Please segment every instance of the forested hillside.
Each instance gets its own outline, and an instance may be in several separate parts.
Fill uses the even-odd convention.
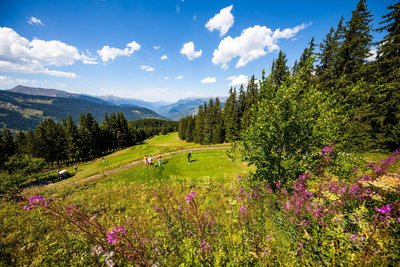
[[[96,103],[80,99],[39,96],[35,96],[0,90],[0,120],[1,128],[6,127],[15,130],[27,130],[32,129],[39,125],[44,119],[49,118],[58,121],[66,120],[69,115],[75,120],[79,119],[80,114],[90,111],[95,119],[99,122],[107,112],[108,114],[122,112],[128,120],[135,120],[149,118],[157,118],[162,119],[163,117],[156,113],[146,108],[136,107],[122,107],[111,105]]]

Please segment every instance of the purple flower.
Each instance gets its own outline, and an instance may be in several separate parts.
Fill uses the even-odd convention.
[[[46,208],[50,202],[50,200],[45,200],[47,199],[43,196],[39,195],[37,196],[33,196],[29,197],[29,205],[27,206],[23,206],[23,209],[28,210],[30,210],[37,207],[42,206]]]
[[[242,206],[241,206],[239,210],[241,214],[245,214],[247,210],[246,206],[244,205]]]
[[[298,241],[298,250],[302,251],[303,249],[303,243],[300,241]]]
[[[126,234],[126,230],[124,226],[119,226],[115,227],[110,231],[107,234],[107,241],[109,244],[116,245],[118,241],[118,239]]]
[[[375,208],[376,211],[384,215],[389,215],[391,211],[391,206],[393,205],[389,204],[386,204],[388,205],[385,205],[379,208]]]
[[[186,195],[186,201],[188,204],[193,200],[194,200],[195,195],[196,197],[196,192],[194,191],[192,191]]]
[[[321,151],[324,153],[328,153],[332,152],[332,147],[328,145],[329,146],[325,146]]]
[[[202,251],[206,253],[210,251],[211,247],[209,243],[205,240],[202,240],[201,244],[200,242],[200,247]]]

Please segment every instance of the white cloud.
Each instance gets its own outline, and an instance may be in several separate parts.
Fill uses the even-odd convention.
[[[165,54],[161,56],[161,60],[167,60],[168,59],[167,54],[166,56]]]
[[[228,81],[230,81],[230,86],[235,86],[246,85],[248,82],[248,76],[244,75],[240,75],[238,76],[231,76],[226,79]]]
[[[233,58],[240,57],[236,64],[236,68],[242,67],[254,60],[267,54],[280,49],[277,43],[279,39],[283,38],[288,39],[294,37],[296,33],[308,26],[309,25],[304,23],[293,28],[287,28],[282,31],[279,29],[273,31],[265,26],[261,26],[257,25],[243,30],[240,36],[233,38],[229,36],[225,37],[219,44],[218,48],[214,50],[212,61],[214,65],[221,65],[221,69],[227,69],[230,62]]]
[[[137,43],[137,42],[133,41],[129,43],[128,43],[124,49],[115,48],[113,47],[109,47],[108,45],[104,46],[101,50],[97,50],[98,55],[100,56],[103,62],[107,62],[111,60],[114,61],[117,56],[129,56],[140,49],[141,46]]]
[[[33,85],[37,83],[37,80],[21,79],[15,78],[8,76],[0,76],[0,85],[10,85],[16,86],[14,85],[28,84]]]
[[[171,77],[168,76],[164,77],[164,80],[169,80],[170,78]]]
[[[144,70],[148,72],[151,72],[155,70],[153,67],[145,65],[141,65],[140,67],[143,71]]]
[[[184,76],[180,75],[178,76],[177,76],[173,79],[177,80],[180,80],[184,78]]]
[[[44,26],[44,23],[39,19],[34,17],[30,17],[27,22],[32,25],[40,25]]]
[[[162,47],[159,45],[155,45],[157,46],[153,46],[153,49],[158,50]]]
[[[375,61],[377,56],[378,50],[378,48],[376,47],[372,47],[370,51],[369,50],[370,55],[366,60],[369,62]]]
[[[214,77],[207,77],[201,80],[202,85],[203,84],[207,84],[216,83],[216,78]]]
[[[182,48],[180,52],[182,54],[186,56],[189,60],[193,60],[196,58],[200,57],[202,54],[202,50],[196,51],[195,50],[195,46],[193,42],[192,41],[190,42],[184,43]]]
[[[68,66],[73,65],[76,61],[80,61],[85,64],[96,64],[96,58],[91,57],[80,51],[75,47],[56,40],[47,41],[38,39],[34,39],[31,41],[21,36],[12,29],[5,27],[0,27],[0,70],[8,72],[37,73],[47,74],[53,76],[73,78],[78,76],[74,73],[48,69],[52,66]]]
[[[224,8],[220,10],[221,11],[217,14],[207,22],[205,26],[208,30],[212,32],[212,31],[216,30],[220,31],[220,36],[224,36],[233,25],[234,23],[234,17],[231,13],[231,11],[233,7],[233,5]]]

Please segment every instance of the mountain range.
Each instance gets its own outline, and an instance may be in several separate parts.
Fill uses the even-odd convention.
[[[202,105],[209,99],[199,97],[182,99],[174,103],[160,102],[150,102],[138,99],[134,99],[122,98],[114,96],[94,96],[82,94],[70,93],[62,90],[30,87],[19,85],[11,89],[0,90],[0,128],[5,127],[15,130],[26,130],[34,128],[45,118],[52,118],[58,121],[64,120],[70,115],[77,121],[81,113],[92,113],[97,120],[101,121],[106,113],[111,113],[122,112],[128,120],[134,120],[146,118],[152,118],[178,120],[182,117],[197,113],[198,105]],[[226,97],[222,97],[221,102],[225,102]]]

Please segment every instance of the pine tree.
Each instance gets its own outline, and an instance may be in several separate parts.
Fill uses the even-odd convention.
[[[269,78],[270,79],[272,88],[273,88],[275,92],[283,83],[289,76],[290,72],[287,63],[286,55],[281,51],[279,51],[278,56],[278,57],[274,62],[272,66],[271,71]]]
[[[199,109],[197,114],[195,117],[195,128],[193,136],[194,142],[197,143],[203,144],[204,142],[204,127],[205,113],[204,106],[199,106]]]
[[[346,75],[345,81],[348,83],[353,83],[358,80],[361,79],[365,70],[364,65],[368,57],[371,55],[370,52],[372,44],[372,37],[371,32],[372,28],[371,24],[372,20],[372,16],[369,10],[367,9],[366,0],[360,0],[357,5],[357,9],[353,11],[351,20],[348,22],[344,32],[344,39],[343,44],[339,52],[340,58],[341,60],[339,68],[341,75]]]
[[[2,166],[8,159],[10,157],[15,154],[15,147],[14,140],[13,136],[11,132],[8,128],[4,128],[2,132],[0,131],[0,157],[0,166]]]
[[[187,125],[186,129],[185,140],[188,142],[193,142],[194,140],[195,122],[195,120],[193,116],[191,115],[187,117],[186,118],[187,122],[186,125]]]
[[[64,130],[65,130],[67,145],[66,143],[67,148],[66,151],[68,155],[69,160],[73,162],[79,161],[79,151],[80,143],[78,127],[77,126],[70,115],[64,123]]]
[[[81,145],[79,153],[80,157],[84,159],[89,159],[94,157],[100,154],[101,148],[101,135],[100,128],[97,122],[94,118],[90,112],[85,115],[81,113],[79,120],[79,133],[81,141]]]
[[[225,136],[224,123],[222,115],[222,110],[220,101],[218,97],[215,100],[213,116],[214,116],[214,125],[212,129],[212,143],[216,144],[219,143],[223,143],[225,140]]]
[[[215,125],[215,115],[214,100],[211,98],[210,98],[207,106],[207,104],[204,105],[205,118],[204,123],[204,138],[203,143],[208,145],[212,143],[212,139],[213,133],[212,135],[213,128]]]
[[[228,142],[232,142],[238,140],[240,135],[240,120],[238,110],[237,98],[236,89],[231,87],[229,91],[229,95],[226,101],[225,106],[223,111],[223,115],[225,127],[226,135],[226,139]]]
[[[314,52],[315,48],[314,37],[313,37],[310,42],[308,47],[306,47],[301,55],[297,66],[295,71],[292,75],[301,75],[301,79],[303,79],[309,86],[314,80],[314,71],[315,73],[314,62],[315,61]]]
[[[373,95],[379,97],[375,109],[380,116],[374,118],[373,124],[375,132],[382,142],[388,149],[393,150],[397,149],[400,145],[400,58],[400,1],[388,7],[390,12],[383,16],[382,27],[377,30],[381,32],[386,31],[386,34],[381,42],[379,42],[378,55],[375,65],[377,69],[377,74],[379,75],[376,79],[379,84],[380,90]]]
[[[244,110],[242,120],[242,127],[245,128],[249,125],[250,119],[253,111],[251,110],[252,106],[257,104],[259,100],[260,96],[258,85],[256,81],[254,74],[249,81],[248,83],[244,101]]]
[[[316,71],[318,79],[319,86],[322,90],[327,91],[335,85],[335,64],[336,64],[338,48],[339,48],[338,32],[335,33],[334,27],[331,27],[329,32],[326,36],[322,43],[319,45],[320,49],[320,53],[318,55],[319,64],[317,66]],[[339,27],[342,23],[343,17],[339,25]]]

